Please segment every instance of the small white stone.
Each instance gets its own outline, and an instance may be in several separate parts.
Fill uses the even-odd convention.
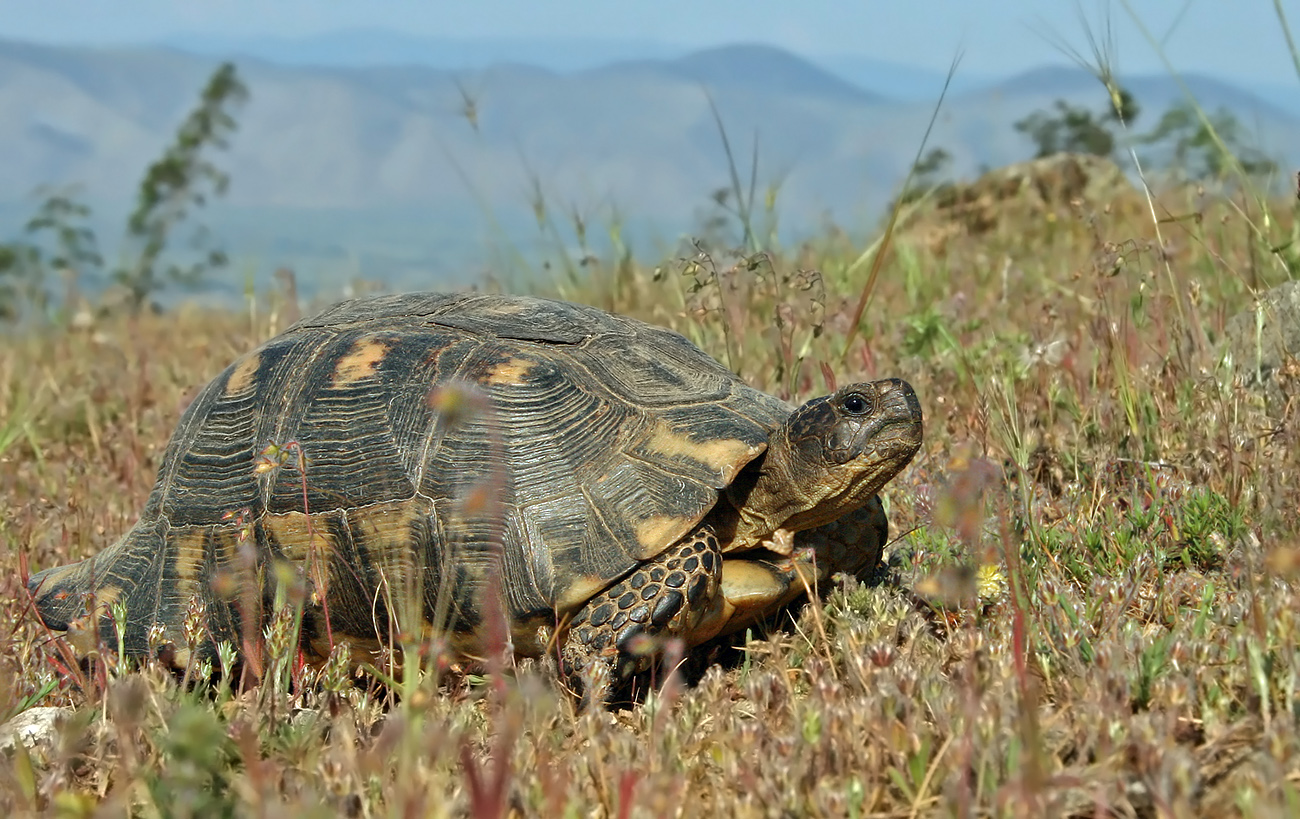
[[[14,750],[16,741],[30,749],[39,745],[52,745],[63,722],[73,715],[73,709],[65,707],[33,707],[19,714],[0,727],[0,753],[8,753]]]

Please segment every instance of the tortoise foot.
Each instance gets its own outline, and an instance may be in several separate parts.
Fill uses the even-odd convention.
[[[604,687],[650,668],[672,639],[686,636],[721,602],[720,591],[722,560],[719,543],[710,526],[702,525],[679,543],[590,600],[574,615],[561,657],[564,675],[588,699],[591,686]]]

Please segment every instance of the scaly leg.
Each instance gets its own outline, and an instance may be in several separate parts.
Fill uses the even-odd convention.
[[[561,657],[565,674],[583,690],[584,700],[604,699],[604,688],[611,682],[620,680],[651,667],[668,639],[685,635],[722,603],[719,592],[723,560],[717,538],[706,523],[658,557],[637,567],[631,574],[593,598],[574,615]]]

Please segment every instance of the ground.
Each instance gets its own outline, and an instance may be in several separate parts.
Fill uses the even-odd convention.
[[[1296,275],[1292,207],[1218,192],[1171,191],[1155,209],[1079,197],[972,230],[944,230],[941,247],[901,232],[874,280],[863,244],[838,234],[757,258],[712,251],[650,268],[594,262],[540,290],[679,328],[755,385],[796,401],[848,380],[903,376],[917,388],[926,414],[926,442],[914,462],[884,491],[895,539],[876,583],[842,582],[826,598],[690,666],[634,706],[580,714],[544,668],[413,666],[387,686],[336,667],[308,674],[274,649],[262,686],[187,689],[160,669],[121,664],[106,645],[84,672],[66,667],[61,647],[94,648],[87,636],[56,642],[30,618],[22,586],[26,573],[102,549],[134,521],[177,417],[201,385],[235,357],[284,327],[291,317],[277,293],[258,294],[241,313],[216,314],[194,307],[156,315],[99,315],[15,336],[0,349],[0,584],[0,722],[38,706],[70,708],[49,742],[14,744],[0,773],[0,802],[14,814],[263,815],[291,808],[306,816],[1164,816],[1295,815],[1300,808],[1296,686],[1300,676],[1297,414],[1227,370],[1218,355],[1225,326],[1260,290]],[[272,624],[272,647],[290,624]]]

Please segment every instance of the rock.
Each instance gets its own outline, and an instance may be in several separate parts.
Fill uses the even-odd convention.
[[[7,722],[0,726],[0,754],[7,754],[15,750],[16,742],[20,742],[28,749],[39,747],[51,747],[57,738],[59,730],[65,721],[73,715],[73,709],[65,707],[34,707],[24,711]]]
[[[939,251],[956,235],[980,236],[994,231],[1005,224],[1021,226],[1035,222],[1025,219],[1026,212],[1039,215],[1041,223],[1067,219],[1078,204],[1098,211],[1115,204],[1141,202],[1138,192],[1120,167],[1108,158],[1079,153],[1059,153],[1050,156],[1013,164],[989,171],[974,181],[945,184],[935,191],[930,201],[909,219],[909,232],[920,235],[932,250]]]
[[[1030,202],[1046,211],[1078,200],[1102,206],[1120,193],[1135,193],[1134,189],[1120,168],[1108,158],[1084,154],[1063,153],[1014,164],[990,171],[971,184],[953,186],[937,193],[936,208],[965,213],[973,231],[982,232],[997,223],[997,206],[1009,201]]]
[[[1291,281],[1262,293],[1255,308],[1245,310],[1228,319],[1220,351],[1235,377],[1248,387],[1260,391],[1264,396],[1267,412],[1278,417],[1284,412],[1288,400],[1300,387],[1300,281]]]

